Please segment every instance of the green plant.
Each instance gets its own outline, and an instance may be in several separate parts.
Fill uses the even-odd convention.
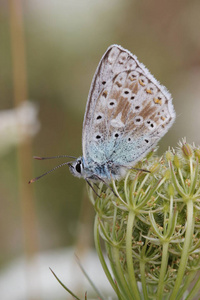
[[[160,299],[193,299],[200,288],[200,277],[195,278],[200,266],[200,186],[199,182],[200,178],[199,164],[200,148],[187,144],[184,139],[176,149],[169,149],[161,158],[157,157],[153,151],[141,162],[136,167],[149,170],[149,173],[132,169],[128,172],[126,178],[120,182],[112,182],[113,191],[100,182],[98,192],[101,197],[96,196],[90,188],[88,190],[90,198],[96,212],[94,228],[95,246],[105,273],[119,300]],[[106,264],[101,239],[104,244],[104,248],[109,259],[110,267]],[[193,281],[193,288],[188,288]]]

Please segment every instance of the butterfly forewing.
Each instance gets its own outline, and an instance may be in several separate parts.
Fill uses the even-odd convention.
[[[101,60],[94,76],[89,95],[85,115],[83,129],[83,157],[87,163],[94,161],[102,165],[111,160],[115,165],[132,166],[148,152],[167,131],[172,124],[175,118],[175,113],[173,108],[171,96],[164,87],[160,85],[144,66],[138,62],[137,58],[128,51],[117,45],[112,45],[105,53]]]

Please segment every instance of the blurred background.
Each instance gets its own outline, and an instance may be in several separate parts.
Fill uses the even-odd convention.
[[[200,126],[200,1],[172,0],[132,1],[122,0],[0,0],[0,221],[0,295],[3,300],[46,299],[71,299],[54,278],[49,269],[50,266],[62,281],[83,299],[85,290],[89,291],[90,299],[92,294],[75,261],[74,252],[79,256],[90,276],[105,293],[112,294],[111,289],[102,273],[94,252],[92,230],[94,213],[86,194],[84,181],[73,178],[67,167],[63,167],[33,184],[27,185],[30,179],[41,174],[66,160],[33,161],[32,155],[49,156],[66,154],[76,156],[81,155],[81,138],[83,117],[89,89],[93,75],[101,57],[109,45],[116,43],[121,45],[136,55],[159,81],[168,88],[172,95],[177,117],[175,124],[159,143],[159,155],[170,146],[175,147],[181,138],[186,137],[188,142],[200,144],[199,130]]]

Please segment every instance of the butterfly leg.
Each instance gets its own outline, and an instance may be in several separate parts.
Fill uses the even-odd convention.
[[[99,193],[97,193],[88,179],[89,178],[85,178],[85,179],[87,183],[96,195],[96,196],[100,198],[100,195],[97,194]]]
[[[135,167],[131,168],[131,170],[137,170],[143,172],[150,173],[152,173],[148,170],[137,168],[133,168]]]
[[[110,186],[107,182],[97,175],[96,174],[91,177],[98,179],[97,180],[101,181],[113,192],[116,197],[118,197],[116,193],[115,192],[111,186],[110,188]]]
[[[93,184],[98,188],[96,189],[100,189],[98,185],[96,184],[98,183],[93,182]]]

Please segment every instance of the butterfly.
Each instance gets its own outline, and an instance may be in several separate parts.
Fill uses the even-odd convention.
[[[123,178],[128,170],[134,167],[136,163],[144,157],[157,143],[173,124],[176,115],[174,109],[171,96],[167,89],[163,86],[154,78],[143,64],[138,61],[137,57],[122,47],[114,44],[109,47],[101,59],[94,75],[89,92],[83,124],[82,139],[82,156],[69,163],[63,163],[68,165],[73,175],[80,178],[84,178],[87,182],[94,181],[102,181],[108,184],[112,179],[119,180]],[[34,157],[38,159],[44,158]]]

